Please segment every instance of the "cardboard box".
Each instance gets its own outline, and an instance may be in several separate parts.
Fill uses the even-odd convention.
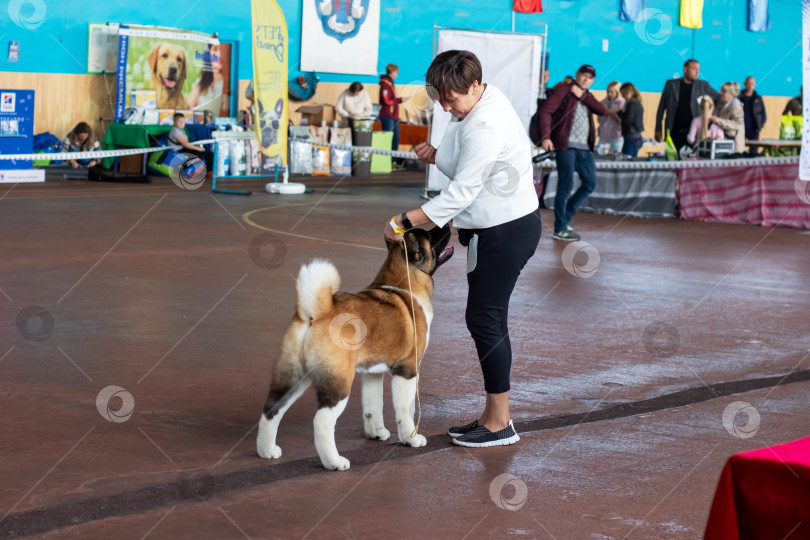
[[[323,123],[330,124],[334,121],[335,117],[334,107],[329,104],[321,104],[317,105],[307,105],[299,107],[296,111],[302,115],[300,125],[321,126]]]
[[[174,110],[166,109],[158,109],[158,123],[161,125],[172,125],[173,121],[173,116],[175,112]]]
[[[156,108],[156,91],[152,90],[137,90],[131,92],[130,107],[137,107],[141,106],[149,108]]]

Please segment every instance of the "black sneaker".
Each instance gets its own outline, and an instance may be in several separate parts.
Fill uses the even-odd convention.
[[[580,235],[573,231],[563,230],[564,231],[555,232],[552,237],[557,240],[568,241],[577,241],[581,239]]]
[[[464,426],[452,427],[448,430],[447,434],[452,437],[459,437],[465,435],[470,432],[479,427],[477,419],[472,422],[465,425]]]
[[[492,432],[485,427],[481,426],[460,437],[451,439],[454,444],[467,447],[481,447],[502,446],[514,444],[521,439],[515,430],[511,419],[509,425],[505,428],[497,432]]]

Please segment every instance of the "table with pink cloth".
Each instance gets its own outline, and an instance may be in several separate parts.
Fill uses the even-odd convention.
[[[807,182],[798,180],[798,164],[754,164],[730,167],[687,168],[679,170],[679,193],[680,215],[682,219],[691,221],[720,222],[769,226],[779,226],[810,229],[810,190]]]
[[[729,458],[721,474],[715,494],[705,532],[704,540],[798,540],[810,538],[810,438],[805,438],[793,442],[737,454]]]

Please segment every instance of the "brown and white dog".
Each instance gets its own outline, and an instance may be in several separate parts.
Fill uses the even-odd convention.
[[[314,436],[316,449],[324,467],[333,470],[347,470],[351,463],[339,454],[333,437],[337,419],[345,409],[355,373],[362,373],[362,401],[365,436],[371,439],[386,440],[391,436],[383,423],[383,379],[386,371],[392,374],[392,397],[396,416],[399,442],[414,447],[424,446],[427,438],[414,432],[414,412],[418,367],[427,345],[432,317],[433,272],[453,255],[453,246],[449,244],[450,227],[429,230],[415,229],[404,234],[405,244],[389,244],[385,262],[371,285],[356,295],[339,291],[340,278],[334,266],[325,260],[315,260],[301,268],[297,282],[297,310],[286,332],[258,429],[257,450],[262,458],[280,458],[281,450],[276,443],[277,430],[283,415],[311,383],[317,392],[318,410],[314,419]],[[405,249],[407,249],[412,295],[408,290]],[[413,316],[416,326],[416,341],[414,337]]]
[[[175,109],[188,109],[188,104],[183,92],[184,83],[187,76],[187,62],[186,51],[178,45],[170,43],[160,43],[149,53],[148,60],[150,68],[152,89],[156,91],[156,108]]]

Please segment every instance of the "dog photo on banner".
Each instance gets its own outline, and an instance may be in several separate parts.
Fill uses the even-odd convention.
[[[379,0],[303,0],[301,67],[303,71],[375,75],[377,71],[380,13]]]

